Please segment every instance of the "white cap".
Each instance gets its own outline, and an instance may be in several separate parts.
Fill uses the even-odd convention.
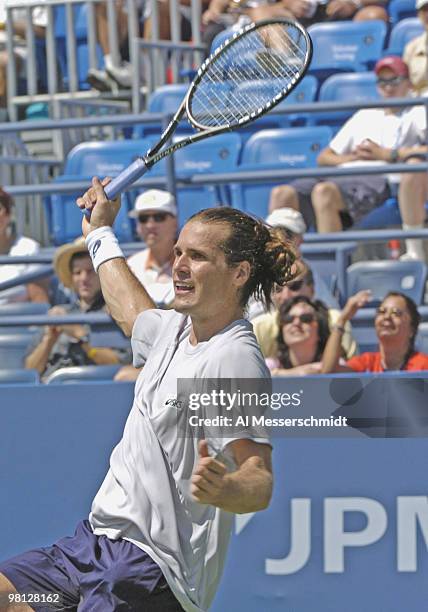
[[[146,191],[138,196],[135,201],[134,208],[129,214],[129,217],[134,218],[138,218],[139,214],[143,212],[152,211],[168,213],[174,216],[177,216],[177,210],[174,196],[166,191],[152,189]]]
[[[416,0],[416,10],[418,10],[424,7],[428,2],[428,0]]]
[[[306,227],[303,217],[300,212],[288,207],[282,207],[274,210],[266,219],[267,224],[273,227],[282,227],[287,229],[296,234],[300,235],[305,233],[307,228]]]

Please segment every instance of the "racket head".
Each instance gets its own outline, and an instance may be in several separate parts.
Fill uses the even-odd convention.
[[[221,45],[201,66],[187,93],[185,104],[188,119],[193,126],[200,130],[221,129],[232,129],[248,124],[269,111],[278,104],[293,90],[303,77],[309,67],[312,56],[312,42],[306,30],[296,21],[284,19],[270,19],[249,24],[234,34]],[[254,91],[250,96],[245,84],[249,81],[254,82]]]

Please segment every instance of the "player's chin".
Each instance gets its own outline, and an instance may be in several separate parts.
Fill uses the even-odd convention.
[[[193,311],[194,305],[194,301],[189,299],[189,297],[181,296],[176,295],[171,305],[173,309],[182,314],[189,314]]]

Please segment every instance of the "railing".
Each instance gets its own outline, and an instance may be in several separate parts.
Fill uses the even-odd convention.
[[[19,10],[19,20],[25,23],[27,50],[28,54],[25,72],[25,92],[20,92],[14,62],[10,61],[8,67],[8,107],[10,119],[17,120],[19,106],[26,105],[36,102],[45,102],[50,104],[50,116],[60,118],[60,102],[64,100],[79,100],[105,97],[106,95],[90,89],[82,70],[85,63],[88,69],[100,67],[101,52],[97,34],[96,5],[102,2],[106,5],[107,16],[108,42],[113,63],[118,66],[120,62],[120,42],[118,36],[115,0],[28,0],[24,3],[12,0],[6,8],[7,22],[7,51],[10,58],[14,57],[14,51],[17,44],[13,32]],[[192,44],[182,45],[180,31],[180,0],[169,0],[169,16],[171,36],[170,57],[171,74],[174,82],[180,80],[181,55],[185,49],[194,45],[200,59],[203,49],[200,38],[201,8],[200,0],[190,0],[189,13]],[[138,87],[140,93],[142,75],[136,75],[135,66],[139,65],[139,47],[133,43],[140,37],[140,20],[136,0],[126,0],[129,54],[133,70],[133,84],[134,98]],[[160,51],[164,43],[159,40],[159,3],[155,0],[146,0],[145,10],[149,9],[151,24],[151,41],[143,41],[147,48],[151,45],[156,46],[155,54],[150,56],[155,60],[161,58]],[[36,39],[33,11],[37,8],[46,11],[45,39]],[[162,62],[156,60],[151,74],[155,75],[152,81],[154,87],[167,81],[166,71]],[[118,88],[107,97],[131,99],[131,90],[124,91]],[[44,92],[40,86],[41,77],[46,80]],[[42,57],[46,58],[45,66],[39,65]],[[76,33],[76,20],[79,29]],[[79,18],[75,11],[80,11]]]

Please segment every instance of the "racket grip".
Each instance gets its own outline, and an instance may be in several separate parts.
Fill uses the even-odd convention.
[[[133,163],[124,170],[107,185],[104,190],[109,200],[112,200],[127,187],[130,185],[146,173],[149,169],[143,158],[137,158]],[[87,219],[89,220],[91,216],[91,210],[85,210],[84,213]]]
[[[107,185],[104,190],[109,200],[112,200],[127,187],[133,183],[147,172],[148,168],[143,158],[137,158],[133,163],[124,170]]]

